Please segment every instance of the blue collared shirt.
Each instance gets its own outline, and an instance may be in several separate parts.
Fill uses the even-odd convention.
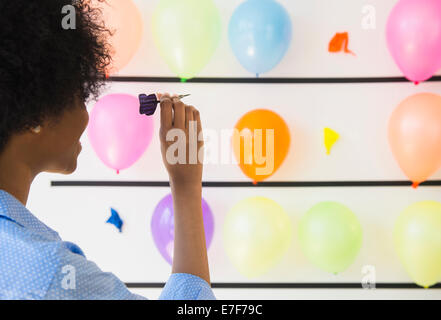
[[[82,250],[75,244],[63,241],[56,232],[37,219],[19,200],[4,190],[0,190],[0,299],[143,299],[147,299],[129,291],[123,282],[118,279],[114,274],[101,271],[96,264],[86,259]],[[161,294],[159,299],[188,300],[201,300],[216,299],[209,284],[201,278],[194,275],[183,273],[175,273],[170,276]]]

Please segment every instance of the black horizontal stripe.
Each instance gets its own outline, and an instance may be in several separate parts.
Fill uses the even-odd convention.
[[[285,78],[255,77],[251,78],[239,77],[200,77],[186,80],[187,83],[238,83],[261,84],[316,84],[349,83],[386,83],[409,82],[409,80],[404,77],[342,77],[320,78]],[[115,82],[142,82],[173,83],[182,82],[180,78],[174,77],[156,77],[152,76],[148,77],[144,76],[113,76],[108,78],[108,81]],[[441,76],[434,76],[426,81],[441,81]]]
[[[361,283],[276,283],[240,283],[230,282],[232,283],[224,282],[215,282],[211,284],[211,288],[234,289],[361,289],[362,287]],[[413,283],[375,283],[375,289],[423,289],[423,288]],[[127,288],[163,288],[166,283],[126,283]],[[441,283],[437,283],[429,289],[441,289]]]
[[[289,188],[298,187],[409,187],[413,184],[409,181],[403,180],[386,180],[382,181],[378,180],[374,180],[370,181],[265,181],[254,184],[248,181],[205,181],[202,183],[203,187],[212,187],[216,188],[229,187],[227,188],[244,187],[248,188],[257,187],[276,187],[281,188],[285,187]],[[73,180],[71,181],[51,181],[51,186],[54,187],[169,187],[169,181],[92,181],[77,181]],[[441,186],[441,180],[430,180],[420,184],[420,187],[429,186]]]

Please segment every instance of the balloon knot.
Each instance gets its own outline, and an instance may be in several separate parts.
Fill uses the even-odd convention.
[[[413,182],[412,184],[412,188],[417,189],[420,183],[418,182]]]
[[[414,84],[417,85],[419,84],[419,81],[415,81]]]
[[[259,183],[256,181],[251,182],[254,184],[252,185],[256,185],[255,186]]]
[[[115,172],[118,174],[121,172],[118,170]]]
[[[186,78],[181,78],[180,81],[184,83],[188,81],[187,80]]]

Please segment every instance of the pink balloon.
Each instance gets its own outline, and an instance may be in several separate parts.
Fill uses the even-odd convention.
[[[386,34],[389,50],[396,62],[398,66],[407,78],[416,83],[430,79],[441,67],[441,0],[400,0],[393,9],[390,15],[387,23]]]
[[[113,169],[119,171],[127,168],[134,164],[144,153],[152,139],[154,126],[153,119],[154,118],[139,114],[139,103],[138,98],[127,94],[110,94],[100,99],[96,104],[91,112],[88,129],[88,136],[93,148],[98,156],[104,164]]]

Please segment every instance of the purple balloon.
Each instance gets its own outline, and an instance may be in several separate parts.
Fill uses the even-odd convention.
[[[172,264],[174,237],[173,199],[171,194],[166,196],[159,202],[154,211],[151,222],[151,228],[154,241],[163,258],[170,264]],[[212,212],[207,202],[202,198],[202,206],[206,244],[207,250],[209,247],[213,238],[214,226],[214,220]]]

